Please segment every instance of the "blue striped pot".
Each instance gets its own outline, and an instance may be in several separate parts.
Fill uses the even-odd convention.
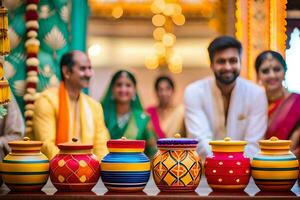
[[[145,145],[145,141],[139,140],[130,140],[123,139],[119,140],[111,140],[106,143],[110,153],[104,157],[101,163],[101,178],[104,184],[108,190],[113,191],[131,192],[135,191],[139,191],[143,190],[147,183],[149,179],[150,175],[150,162],[146,155],[143,153]]]

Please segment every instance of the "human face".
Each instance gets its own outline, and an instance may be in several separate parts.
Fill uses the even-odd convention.
[[[72,87],[79,89],[85,88],[89,86],[89,81],[93,74],[93,72],[90,61],[86,54],[85,54],[81,52],[74,52],[73,59],[75,64],[73,66],[71,70],[64,70],[65,72],[65,81],[66,81],[73,86]]]
[[[158,98],[160,106],[161,105],[166,105],[170,103],[173,95],[173,91],[174,93],[172,86],[167,82],[169,81],[164,80],[162,81],[158,84],[158,88],[157,89],[156,94]]]
[[[114,97],[117,102],[123,104],[130,103],[133,97],[135,96],[136,90],[134,83],[132,82],[130,78],[129,78],[125,75],[121,75],[116,81],[113,86],[113,91],[112,89],[113,95]]]
[[[213,59],[211,65],[211,67],[215,75],[217,81],[221,84],[225,85],[229,85],[235,82],[236,78],[239,76],[240,72],[241,65],[240,56],[237,48],[228,48],[223,50],[218,51],[214,54]]]
[[[278,90],[282,89],[282,84],[285,75],[284,68],[280,62],[276,59],[274,58],[270,58],[272,59],[266,59],[266,60],[262,62],[261,66],[259,68],[258,73],[258,77],[260,81],[261,81],[267,92],[277,91]]]

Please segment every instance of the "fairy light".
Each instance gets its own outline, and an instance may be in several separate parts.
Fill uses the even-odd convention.
[[[154,55],[148,55],[145,60],[145,64],[148,69],[157,69],[162,63],[167,65],[169,70],[173,73],[182,73],[182,59],[179,55],[175,53],[173,48],[176,41],[176,37],[173,33],[173,25],[181,26],[185,24],[185,17],[182,13],[182,9],[179,3],[173,3],[175,2],[170,3],[165,0],[154,0],[150,7],[153,14],[152,20],[152,24],[156,27],[153,32],[153,38],[157,41],[154,45]]]

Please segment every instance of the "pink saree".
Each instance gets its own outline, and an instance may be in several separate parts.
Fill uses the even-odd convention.
[[[268,128],[266,134],[266,139],[268,139],[273,136],[275,136],[279,138],[280,139],[285,139],[283,140],[289,139],[293,131],[296,127],[300,125],[300,94],[292,93],[292,94],[281,102],[272,113],[270,113],[269,123]]]

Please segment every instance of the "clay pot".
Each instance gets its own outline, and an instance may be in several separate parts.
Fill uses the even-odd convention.
[[[201,176],[201,160],[199,156],[196,151],[198,141],[194,139],[180,138],[180,134],[176,134],[175,138],[159,139],[157,142],[158,152],[154,157],[152,163],[152,167],[153,177],[156,184],[158,188],[162,191],[188,192],[192,192],[196,189],[199,184]]]
[[[91,190],[95,186],[98,181],[100,174],[100,164],[96,156],[92,153],[93,145],[76,143],[76,139],[71,143],[66,143],[58,144],[59,152],[50,162],[50,177],[51,181],[56,188],[60,191],[82,191],[86,192]]]
[[[143,153],[145,148],[145,140],[127,140],[124,136],[122,139],[116,140],[111,140],[107,142],[107,146],[110,153],[102,159],[101,170],[101,178],[105,186],[109,191],[126,192],[131,192],[142,191],[146,185],[149,179],[150,175],[150,162],[146,155]]]
[[[41,148],[43,143],[39,141],[32,141],[26,136],[23,141],[12,141],[7,144],[11,147],[11,151],[3,160],[1,164],[1,172],[3,181],[7,186],[10,189],[14,191],[37,191],[41,190],[46,183],[48,179],[49,173],[49,160],[45,155],[41,153]]]
[[[207,157],[205,163],[205,175],[207,179],[208,185],[215,191],[220,191],[224,192],[228,191],[233,192],[239,192],[244,190],[248,184],[250,176],[250,159],[244,155],[244,146],[248,143],[245,141],[233,141],[229,138],[225,138],[224,140],[220,140],[214,141],[209,142],[212,148],[213,155]]]
[[[289,150],[291,142],[290,140],[280,140],[276,137],[272,137],[268,140],[260,140],[259,143],[261,151],[254,157],[251,163],[252,172],[252,176],[257,186],[263,191],[287,191],[291,189],[296,181],[298,177],[299,169],[299,165],[298,160],[294,154]]]

